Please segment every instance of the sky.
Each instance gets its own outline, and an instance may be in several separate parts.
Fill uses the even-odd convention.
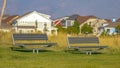
[[[46,14],[51,15],[51,16],[53,19],[62,17],[67,16],[73,15],[74,14],[78,14],[82,16],[92,15],[96,16],[100,18],[105,18],[109,19],[116,18],[120,18],[120,0],[7,0],[7,4],[5,12],[5,14],[14,15],[22,15],[28,12],[34,11],[38,11],[38,12]],[[0,0],[0,8],[1,10],[3,0]]]

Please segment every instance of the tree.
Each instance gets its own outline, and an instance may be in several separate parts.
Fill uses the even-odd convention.
[[[93,28],[89,25],[87,23],[83,25],[81,29],[81,33],[85,34],[88,33],[88,34],[93,33]]]
[[[120,30],[120,25],[118,25],[117,24],[116,29]]]
[[[120,24],[116,26],[116,30],[117,28],[118,33],[120,33]]]
[[[6,6],[6,1],[8,0],[4,0],[3,3],[1,12],[0,21],[0,25],[1,27],[2,18],[4,14]]]
[[[67,32],[66,28],[62,28],[62,26],[55,26],[58,28],[58,32],[65,32],[66,33]]]
[[[77,21],[75,21],[73,26],[69,26],[66,30],[66,28],[62,28],[61,26],[55,26],[59,29],[57,30],[63,32],[67,33],[65,32],[69,33],[78,34],[80,30],[79,29],[79,22]]]
[[[73,26],[67,28],[67,31],[68,33],[79,34],[80,31],[79,26],[79,22],[77,21],[75,21]]]
[[[104,29],[103,32],[102,31],[101,36],[104,36],[109,35]]]

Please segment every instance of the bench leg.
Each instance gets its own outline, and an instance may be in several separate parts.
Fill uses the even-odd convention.
[[[33,55],[36,51],[37,55],[39,53],[39,49],[33,49]]]
[[[91,55],[93,53],[91,51],[87,51],[86,53],[87,55]]]
[[[40,49],[35,50],[37,51],[37,55],[39,51],[39,50]]]
[[[33,49],[33,55],[35,53],[35,49]]]
[[[87,56],[89,53],[90,52],[86,52]]]
[[[93,53],[90,51],[89,54],[90,55]]]

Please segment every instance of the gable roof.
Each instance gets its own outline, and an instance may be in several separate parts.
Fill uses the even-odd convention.
[[[112,23],[112,20],[110,19],[104,19],[108,22],[106,23]]]
[[[20,16],[16,15],[11,15],[13,16],[8,16],[3,19],[1,23],[0,29],[9,29],[13,26],[11,25],[12,21],[13,21]]]
[[[120,22],[110,22],[109,25],[105,26],[108,27],[117,27],[115,26],[120,25]]]
[[[13,16],[8,16],[7,18],[2,20],[2,23],[8,23],[13,21],[19,17],[18,15],[11,15]]]
[[[54,26],[58,26],[56,25],[61,26],[62,24],[62,20],[69,20],[69,17],[65,16],[67,17],[63,17],[52,21],[52,23]]]
[[[51,21],[49,18],[52,16],[49,15],[40,13],[36,11],[31,11],[33,12],[29,12],[19,17],[17,20],[19,20],[25,17],[26,16],[31,15],[29,14],[35,13],[45,18],[46,19],[50,20]]]
[[[98,17],[92,15],[88,16],[81,16],[77,14],[74,15],[70,16],[69,17],[70,20],[74,20],[78,21],[80,25],[86,21],[91,18],[91,19],[96,18]]]
[[[62,21],[61,23],[62,20],[55,20],[57,21],[53,21],[52,23],[54,26],[58,26],[56,25],[61,26],[62,25]]]
[[[98,17],[94,16],[78,16],[77,21],[78,21],[80,25],[89,19],[93,19]]]

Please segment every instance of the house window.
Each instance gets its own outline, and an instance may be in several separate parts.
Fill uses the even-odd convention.
[[[67,23],[67,26],[72,26],[71,21],[68,20],[66,23]]]
[[[66,26],[66,21],[64,20],[60,21],[62,22],[62,26]]]

